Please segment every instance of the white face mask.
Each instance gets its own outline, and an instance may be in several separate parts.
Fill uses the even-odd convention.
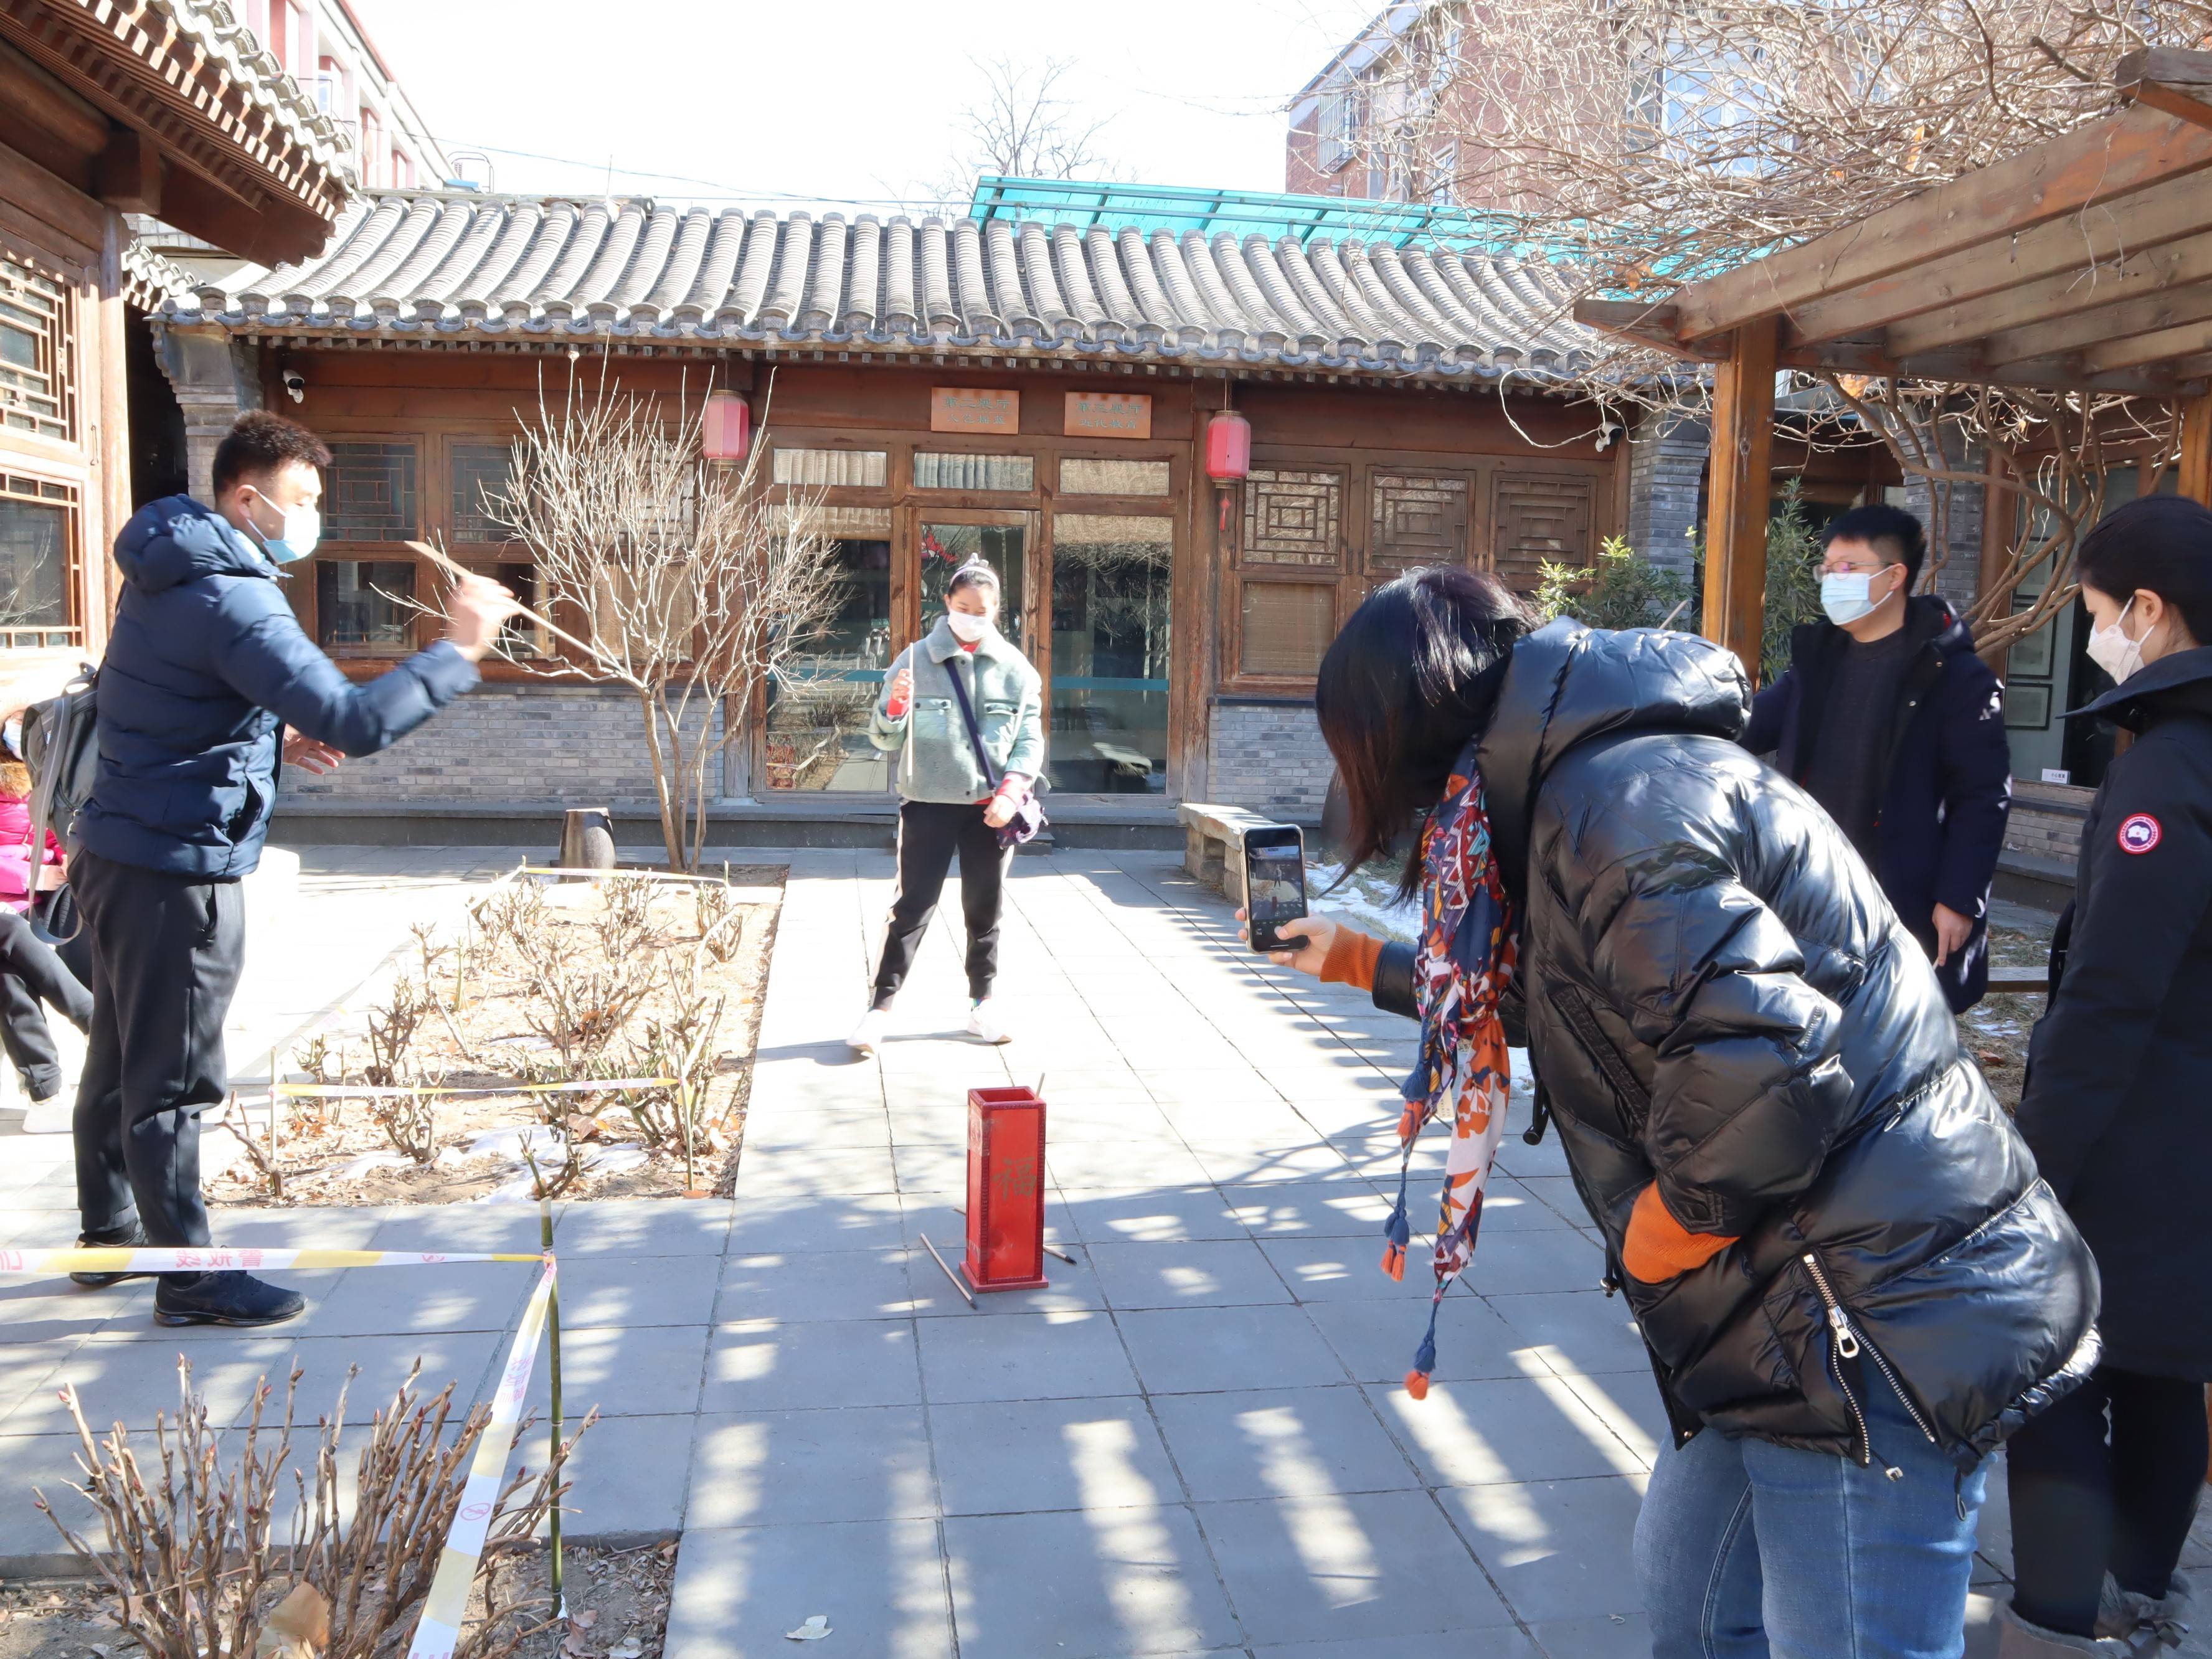
[[[1823,611],[1832,623],[1841,627],[1868,616],[1881,603],[1870,597],[1870,586],[1875,573],[1844,573],[1824,574],[1821,582],[1820,597]]]
[[[2093,629],[2085,647],[2086,655],[2118,684],[2125,682],[2143,667],[2142,641],[2128,638],[2121,626],[2133,605],[2132,596],[2112,624]]]
[[[295,562],[312,556],[319,538],[319,511],[316,506],[303,504],[285,507],[256,490],[257,498],[279,511],[284,522],[282,533],[272,537],[261,531],[257,521],[252,527],[268,556],[278,566]]]
[[[964,644],[980,643],[994,631],[994,623],[989,617],[957,610],[947,610],[946,620],[956,638]]]

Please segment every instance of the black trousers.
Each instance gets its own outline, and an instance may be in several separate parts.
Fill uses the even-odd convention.
[[[984,805],[909,801],[901,804],[898,836],[898,884],[871,1003],[878,1010],[889,1007],[905,980],[932,920],[956,851],[959,860],[962,905],[968,938],[966,968],[970,996],[978,1000],[990,996],[995,977],[1004,875],[1012,851],[999,847],[996,831],[984,823]]]
[[[138,1219],[154,1246],[205,1246],[211,1238],[199,1188],[198,1114],[228,1093],[223,1031],[241,966],[244,944],[243,896],[238,883],[196,880],[110,861],[82,851],[71,860],[71,884],[93,942],[93,1009],[88,1051],[73,1122],[80,1207],[85,1235],[96,1239],[122,1233]]]
[[[34,1100],[47,1100],[58,1091],[61,1078],[59,1057],[44,1014],[44,1007],[53,1008],[82,1030],[88,1030],[92,1012],[92,994],[55,950],[38,938],[25,916],[0,906],[0,1043],[20,1075],[27,1093]]]
[[[2021,1617],[2053,1632],[2092,1636],[2103,1576],[2110,1571],[2123,1589],[2153,1596],[2165,1595],[2191,1529],[2207,1469],[2208,1438],[2204,1384],[2100,1367],[2075,1392],[2033,1419],[2006,1443],[2014,1564],[2014,1606]]]

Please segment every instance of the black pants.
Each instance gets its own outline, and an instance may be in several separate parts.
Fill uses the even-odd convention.
[[[970,997],[979,1000],[990,996],[995,976],[1004,873],[1012,852],[999,847],[996,831],[985,824],[983,805],[908,801],[901,805],[898,836],[898,884],[871,1004],[878,1010],[890,1006],[907,976],[932,919],[956,850],[959,859],[962,904],[968,937],[966,967]]]
[[[59,1088],[61,1075],[59,1059],[43,1009],[50,1006],[82,1030],[88,1030],[92,1012],[92,994],[53,948],[39,939],[24,916],[0,906],[0,1045],[15,1067],[30,1097],[40,1102],[52,1097]]]
[[[2154,1596],[2165,1595],[2192,1524],[2208,1463],[2205,1385],[2100,1366],[2075,1392],[2034,1419],[2006,1443],[2017,1610],[2021,1617],[2048,1630],[2083,1637],[2093,1635],[2102,1578],[2109,1570],[2123,1589]]]
[[[152,1245],[178,1247],[206,1245],[211,1238],[198,1187],[198,1114],[224,1098],[228,1087],[222,1033],[241,966],[244,940],[243,896],[238,883],[196,880],[112,862],[81,851],[71,862],[71,884],[93,940],[94,1004],[88,1057],[76,1102],[73,1126],[81,1212],[86,1236],[98,1239],[124,1232],[137,1218]]]

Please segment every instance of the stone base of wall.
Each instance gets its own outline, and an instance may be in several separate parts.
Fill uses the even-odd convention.
[[[585,686],[487,684],[464,696],[380,755],[349,760],[331,776],[316,777],[294,769],[284,775],[284,798],[348,804],[493,803],[567,799],[580,805],[653,801],[655,794],[642,715],[635,696],[625,690]],[[709,793],[720,797],[728,793],[723,775],[725,756],[709,760]]]
[[[1211,804],[1234,805],[1284,821],[1318,823],[1334,769],[1310,704],[1221,701],[1213,708],[1205,801]]]

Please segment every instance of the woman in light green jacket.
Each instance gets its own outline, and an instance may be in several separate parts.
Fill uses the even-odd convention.
[[[966,963],[971,1005],[968,1034],[997,1044],[1012,1035],[993,1004],[1003,880],[1012,849],[1000,848],[998,834],[1031,789],[1044,764],[1040,677],[1022,652],[994,626],[1000,599],[1000,579],[989,565],[970,561],[948,583],[945,617],[894,663],[871,721],[870,738],[878,748],[899,754],[898,885],[869,1009],[848,1041],[860,1054],[872,1053],[933,914],[954,854],[960,860],[962,904],[969,940]],[[952,677],[973,710],[996,783],[979,762]]]

